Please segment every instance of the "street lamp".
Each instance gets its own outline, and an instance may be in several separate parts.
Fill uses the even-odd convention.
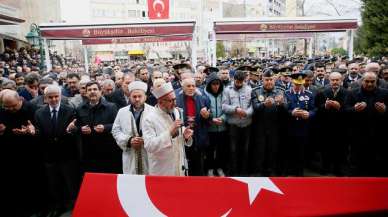
[[[30,32],[28,32],[26,36],[25,36],[28,42],[35,48],[39,47],[40,55],[40,64],[39,66],[40,70],[43,70],[44,66],[44,54],[43,50],[41,33],[38,25],[34,23],[30,25]]]

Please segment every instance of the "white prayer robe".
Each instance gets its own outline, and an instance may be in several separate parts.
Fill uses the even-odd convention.
[[[112,131],[111,132],[118,146],[122,149],[123,174],[136,174],[136,154],[135,150],[128,145],[129,139],[137,135],[137,129],[135,119],[130,109],[130,105],[125,107],[124,107],[119,110],[112,127]],[[140,120],[139,128],[143,130],[143,137],[144,133],[143,126],[145,117],[149,116],[150,114],[154,113],[155,108],[147,104],[144,104],[144,110],[141,115]],[[143,146],[141,150],[142,154],[143,170],[144,174],[148,174],[148,159],[147,154]]]
[[[192,146],[192,139],[185,141],[181,131],[174,139],[170,134],[170,127],[174,124],[171,116],[157,106],[155,106],[155,112],[154,112],[146,117],[143,124],[143,130],[144,146],[147,152],[149,161],[149,175],[185,176],[183,168],[186,163],[184,145],[188,146]],[[178,109],[174,109],[174,114],[177,120],[181,118]]]

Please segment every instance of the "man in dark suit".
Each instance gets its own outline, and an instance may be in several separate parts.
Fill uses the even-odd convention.
[[[210,112],[210,102],[208,98],[200,92],[196,90],[195,82],[193,78],[188,78],[183,80],[182,81],[182,91],[179,92],[176,98],[178,107],[183,108],[183,118],[185,125],[194,131],[194,141],[192,147],[186,147],[186,152],[189,163],[189,175],[204,175],[204,159],[205,151],[209,144],[208,135],[208,128],[210,124],[210,120],[212,119]]]
[[[84,172],[122,173],[121,149],[117,145],[111,133],[112,126],[117,113],[117,108],[115,104],[106,101],[102,96],[101,86],[96,81],[91,81],[86,86],[86,93],[88,97],[88,102],[83,103],[76,109],[77,117],[76,126],[81,135],[82,145],[82,160],[81,160]]]
[[[48,104],[36,111],[35,116],[36,132],[39,136],[42,147],[42,153],[45,165],[46,174],[48,179],[48,184],[51,204],[54,212],[58,215],[62,213],[67,209],[71,209],[76,198],[79,186],[79,170],[78,155],[75,136],[71,131],[75,129],[75,112],[73,108],[61,102],[61,88],[56,85],[49,85],[44,91],[44,96],[45,100]]]
[[[352,83],[357,82],[360,78],[361,80],[360,69],[359,64],[357,63],[353,63],[349,65],[349,70],[347,74],[346,73],[343,82],[343,87],[346,89],[350,89]]]
[[[321,88],[329,84],[329,80],[326,77],[326,72],[325,65],[321,63],[316,63],[315,68],[315,77],[316,77],[314,81],[314,85],[318,87],[319,88]]]
[[[343,175],[342,167],[346,161],[347,148],[348,142],[346,138],[346,130],[345,132],[347,122],[346,115],[344,111],[344,102],[347,95],[347,90],[341,86],[342,80],[342,75],[337,72],[332,72],[329,77],[330,84],[317,94],[315,102],[317,108],[318,108],[316,117],[317,129],[318,133],[312,142],[318,145],[322,156],[322,171],[324,174],[328,172],[337,175]],[[325,134],[329,131],[330,135]]]
[[[129,95],[128,86],[135,78],[133,74],[131,73],[129,73],[124,76],[121,88],[115,90],[112,94],[105,96],[106,100],[115,104],[117,107],[119,109],[128,105],[129,101]]]
[[[1,191],[3,198],[6,198],[7,204],[2,210],[5,216],[29,216],[42,210],[44,205],[44,199],[45,195],[44,188],[44,172],[40,154],[37,146],[38,144],[33,135],[35,134],[35,128],[32,123],[33,123],[35,109],[32,104],[22,99],[15,90],[3,90],[0,101],[2,101],[2,106],[0,109],[0,120],[1,166],[1,170],[4,175],[2,179],[3,183]],[[20,207],[17,209],[14,207]]]
[[[351,120],[350,127],[351,125],[350,157],[352,169],[352,175],[359,176],[376,176],[380,175],[385,176],[387,175],[387,171],[386,167],[387,163],[387,148],[384,142],[381,142],[386,131],[387,116],[386,107],[388,104],[388,90],[378,87],[377,83],[378,79],[377,75],[373,72],[365,72],[361,80],[361,88],[351,90],[348,95],[345,102],[345,110],[349,113]]]

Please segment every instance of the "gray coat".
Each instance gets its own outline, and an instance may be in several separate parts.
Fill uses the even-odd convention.
[[[252,120],[253,109],[251,103],[251,95],[252,89],[248,85],[244,84],[239,90],[235,89],[234,83],[226,88],[225,95],[222,104],[222,110],[226,115],[226,119],[229,124],[234,125],[240,127],[246,127],[251,124]],[[246,112],[247,116],[243,118],[238,117],[235,113],[237,107],[244,109],[243,110]]]

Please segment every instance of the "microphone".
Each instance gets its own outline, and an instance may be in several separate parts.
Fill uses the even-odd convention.
[[[175,108],[177,109],[179,113],[179,117],[176,119],[181,120],[182,120],[182,123],[184,121],[183,110],[182,108],[178,107]]]

